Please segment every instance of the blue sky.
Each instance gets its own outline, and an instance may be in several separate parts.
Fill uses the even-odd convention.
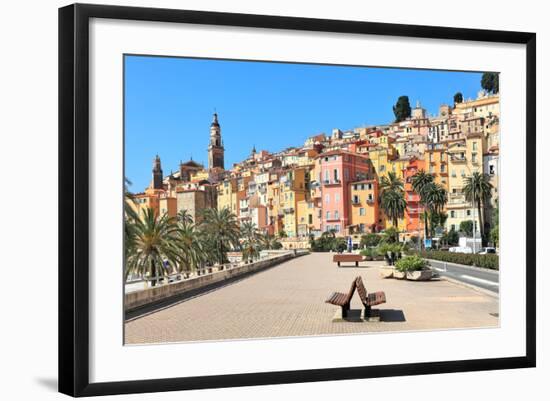
[[[135,192],[142,191],[150,182],[153,157],[158,153],[161,158],[164,175],[177,170],[179,162],[191,159],[206,164],[210,124],[214,110],[218,112],[225,149],[225,164],[226,168],[248,156],[253,145],[259,150],[277,151],[287,147],[301,145],[307,137],[323,132],[329,134],[333,128],[350,129],[357,126],[390,123],[394,118],[392,107],[400,95],[408,95],[413,108],[418,99],[430,114],[437,114],[440,103],[452,103],[453,96],[458,90],[466,97],[475,97],[480,87],[481,73],[397,69],[215,60],[137,56],[125,56],[125,174],[133,184],[130,189]]]

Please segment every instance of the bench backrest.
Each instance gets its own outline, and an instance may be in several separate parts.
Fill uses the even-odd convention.
[[[356,286],[356,288],[362,303],[367,305],[367,291],[362,280],[361,276],[357,276],[355,280]]]
[[[349,303],[351,300],[355,291],[356,287],[356,280],[353,280],[349,291],[346,298],[346,303]]]
[[[337,254],[333,256],[333,262],[339,262],[337,261],[344,262],[350,262],[361,261],[362,259],[362,255],[354,254]]]

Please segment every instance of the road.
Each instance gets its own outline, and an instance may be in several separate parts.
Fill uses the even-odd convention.
[[[485,289],[498,294],[499,292],[499,270],[494,270],[484,269],[463,265],[433,260],[430,259],[430,263],[433,269],[442,277],[448,277],[464,283]]]

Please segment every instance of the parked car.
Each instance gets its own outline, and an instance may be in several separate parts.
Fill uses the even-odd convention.
[[[477,253],[481,254],[496,254],[496,249],[493,247],[485,247],[479,252]]]

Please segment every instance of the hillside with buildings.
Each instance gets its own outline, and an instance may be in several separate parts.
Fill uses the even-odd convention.
[[[424,171],[433,177],[433,181],[446,190],[447,198],[441,212],[445,217],[440,219],[433,236],[460,229],[463,222],[472,221],[479,230],[481,220],[487,233],[498,201],[499,125],[499,96],[480,92],[476,99],[466,99],[452,106],[440,105],[438,116],[429,116],[419,103],[411,110],[410,117],[386,125],[358,127],[351,130],[333,129],[330,134],[322,133],[309,137],[304,143],[276,152],[257,150],[249,143],[252,150],[248,158],[229,167],[224,165],[224,147],[222,139],[222,124],[215,113],[210,128],[207,167],[193,161],[181,162],[176,172],[164,176],[159,154],[154,158],[151,185],[142,192],[134,194],[133,207],[139,212],[145,208],[152,208],[157,215],[176,216],[179,211],[186,210],[196,223],[200,222],[202,210],[207,208],[228,209],[237,217],[239,223],[250,222],[261,232],[281,237],[285,248],[308,247],[310,237],[319,237],[324,232],[332,232],[337,236],[351,236],[356,242],[363,234],[381,231],[396,224],[381,204],[382,183],[390,178],[401,180],[406,207],[396,223],[402,239],[424,236],[424,205],[412,182],[417,172]],[[481,216],[464,192],[465,179],[476,173],[486,174],[492,186],[490,198],[483,202]]]

